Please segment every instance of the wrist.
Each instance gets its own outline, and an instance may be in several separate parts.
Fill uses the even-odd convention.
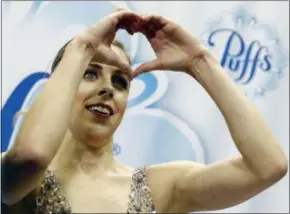
[[[70,42],[65,48],[63,55],[61,59],[54,72],[55,73],[66,73],[69,71],[70,74],[74,74],[77,76],[82,76],[85,71],[87,68],[93,57],[93,54],[91,54],[85,49]]]
[[[78,56],[84,59],[86,58],[90,60],[94,57],[95,51],[94,51],[92,46],[88,44],[81,41],[78,40],[80,39],[75,38],[68,44],[65,50],[64,56],[65,55],[71,55],[72,53],[76,56]]]
[[[202,83],[204,80],[204,78],[208,78],[206,76],[210,75],[214,72],[218,72],[222,70],[223,70],[219,62],[212,53],[205,49],[204,50],[199,53],[201,54],[196,55],[188,64],[188,66],[187,73],[191,76],[195,78],[198,82]]]
[[[238,94],[242,95],[242,92],[236,85],[232,80],[216,58],[215,58],[213,54],[209,52],[204,52],[201,56],[193,61],[189,70],[189,74],[197,80],[200,84],[216,102],[220,105],[219,101],[225,99],[225,97],[229,97],[233,94],[239,95]]]

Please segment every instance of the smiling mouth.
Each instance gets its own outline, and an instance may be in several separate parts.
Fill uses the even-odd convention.
[[[113,115],[114,113],[113,109],[108,105],[101,103],[97,103],[99,104],[95,104],[86,106],[87,109],[96,116],[107,117],[109,117]]]

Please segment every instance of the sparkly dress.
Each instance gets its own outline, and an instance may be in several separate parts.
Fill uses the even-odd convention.
[[[65,194],[61,188],[60,184],[55,176],[52,172],[48,170],[45,175],[39,194],[36,199],[36,206],[34,214],[50,214],[55,213],[68,214],[72,214],[71,208],[66,199]],[[139,168],[134,171],[132,179],[131,190],[129,198],[129,203],[127,213],[155,213],[154,208],[151,196],[150,195],[150,190],[147,181],[146,172],[146,168]]]

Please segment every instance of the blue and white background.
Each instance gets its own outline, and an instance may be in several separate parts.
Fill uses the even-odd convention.
[[[4,1],[2,5],[2,94],[1,152],[9,149],[21,124],[22,117],[19,117],[13,126],[13,119],[17,111],[27,110],[49,76],[48,72],[53,58],[60,47],[72,37],[118,7],[127,8],[139,13],[154,13],[166,16],[190,31],[206,45],[216,55],[227,72],[235,82],[255,104],[265,119],[289,158],[289,2],[201,2],[113,1],[62,2],[52,1]],[[142,75],[133,81],[128,108],[124,120],[115,135],[114,154],[116,158],[133,167],[177,160],[191,160],[207,164],[232,157],[238,154],[221,113],[203,88],[193,79],[183,73],[163,72],[158,71]],[[219,212],[289,212],[289,174],[277,184],[245,203]],[[124,43],[133,62],[134,67],[155,57],[150,45],[142,35],[129,36],[125,31],[119,31],[116,37]]]

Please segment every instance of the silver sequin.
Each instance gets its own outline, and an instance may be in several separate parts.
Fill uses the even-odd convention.
[[[43,183],[41,186],[40,193],[37,198],[36,201],[36,205],[35,214],[45,214],[54,213],[69,214],[71,213],[71,209],[69,205],[66,200],[65,194],[62,190],[58,181],[55,176],[50,170],[46,171]]]
[[[36,203],[35,214],[47,214],[54,213],[67,214],[71,214],[72,212],[71,208],[67,201],[66,196],[59,183],[56,177],[52,172],[48,170],[45,174],[43,182],[41,186],[40,193],[36,199]],[[129,195],[129,204],[128,208],[127,213],[154,213],[154,208],[152,200],[150,193],[150,189],[148,185],[146,173],[146,167],[135,169],[133,174],[131,187],[131,191]]]
[[[149,213],[154,211],[154,209],[151,194],[150,196],[150,191],[147,180],[146,172],[146,168],[145,167],[143,168],[138,168],[138,169],[134,171],[132,181],[130,198],[129,205],[127,213]]]

